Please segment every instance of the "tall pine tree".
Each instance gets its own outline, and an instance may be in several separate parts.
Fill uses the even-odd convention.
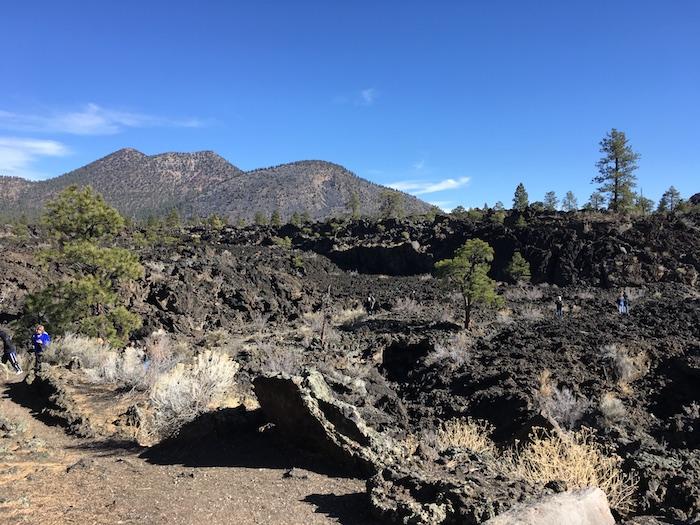
[[[613,128],[600,143],[600,151],[603,155],[596,165],[600,174],[593,178],[592,182],[600,184],[599,191],[609,194],[609,204],[611,209],[616,212],[621,211],[633,205],[634,197],[633,189],[636,185],[636,177],[633,172],[638,168],[637,161],[641,158],[639,154],[633,151],[624,133]]]

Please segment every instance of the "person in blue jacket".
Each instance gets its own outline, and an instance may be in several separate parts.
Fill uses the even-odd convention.
[[[43,325],[38,325],[35,330],[35,332],[32,337],[32,350],[35,355],[35,372],[38,372],[42,361],[42,355],[45,349],[49,346],[51,339],[49,335],[45,330]]]
[[[19,364],[17,358],[16,349],[9,334],[0,329],[0,340],[3,346],[2,363],[9,362],[12,366],[16,374],[21,374],[22,372],[21,366]]]

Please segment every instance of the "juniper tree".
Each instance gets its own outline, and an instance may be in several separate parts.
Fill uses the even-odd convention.
[[[659,202],[658,209],[659,212],[671,212],[675,210],[681,201],[681,196],[679,191],[672,185],[666,192],[664,192]]]
[[[513,209],[522,212],[528,207],[529,201],[528,195],[523,183],[519,183],[514,193],[513,204]]]
[[[494,305],[500,303],[500,298],[496,293],[496,282],[487,276],[494,257],[494,250],[488,243],[480,239],[472,239],[456,250],[453,258],[439,261],[435,264],[436,274],[450,287],[457,288],[462,296],[464,305],[464,328],[469,329],[471,321],[472,309],[479,304]]]
[[[545,194],[543,203],[546,210],[551,211],[556,211],[558,204],[558,200],[554,191],[549,191]]]
[[[562,202],[562,210],[566,212],[574,212],[578,210],[578,203],[576,198],[572,191],[567,191],[566,195]]]
[[[633,172],[638,168],[637,162],[641,156],[632,150],[624,133],[613,128],[603,139],[600,143],[600,152],[605,155],[596,163],[599,172],[598,176],[594,177],[592,182],[601,184],[599,191],[609,194],[609,200],[610,208],[616,212],[632,205],[634,196],[633,189],[636,184],[636,177]]]
[[[510,279],[515,282],[528,281],[531,279],[531,272],[530,265],[527,260],[523,257],[519,251],[515,251],[506,269],[506,273]]]
[[[99,336],[116,345],[124,345],[131,333],[142,324],[139,316],[128,311],[122,297],[123,286],[143,275],[143,269],[136,255],[125,249],[114,246],[114,237],[124,230],[125,219],[90,187],[71,186],[62,192],[52,201],[47,204],[47,210],[43,218],[44,225],[54,245],[41,253],[41,258],[61,269],[64,277],[28,297],[25,306],[25,320],[30,323],[41,322],[54,331],[60,333],[71,331],[94,337]]]

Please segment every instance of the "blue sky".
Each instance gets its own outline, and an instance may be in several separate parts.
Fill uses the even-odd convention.
[[[574,191],[582,204],[591,194],[599,141],[612,126],[626,132],[633,147],[642,155],[637,175],[644,194],[656,200],[671,183],[686,197],[700,190],[700,2],[631,0],[571,2],[553,1],[293,1],[201,1],[39,2],[5,2],[0,22],[0,174],[45,178],[67,172],[124,146],[147,152],[214,150],[244,170],[307,158],[334,161],[375,182],[403,188],[448,209],[458,205],[476,206],[501,200],[509,206],[516,183],[524,182],[532,200],[541,199],[545,191]]]

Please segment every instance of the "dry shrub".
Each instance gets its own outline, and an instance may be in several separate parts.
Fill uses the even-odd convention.
[[[465,331],[460,331],[442,344],[436,344],[434,350],[425,359],[426,366],[432,366],[438,363],[457,368],[469,363],[472,357],[471,352],[473,342],[473,338],[471,334]]]
[[[150,391],[149,396],[150,405],[153,411],[151,432],[160,439],[174,434],[186,423],[191,421],[206,411],[217,406],[234,385],[234,377],[240,366],[224,354],[207,350],[200,354],[189,364],[179,363],[171,370],[159,376]]]
[[[596,295],[591,291],[580,291],[575,294],[575,297],[579,300],[585,300],[583,301],[591,300],[595,299]]]
[[[443,422],[435,434],[435,447],[440,451],[444,451],[451,447],[467,449],[479,453],[496,454],[496,446],[489,436],[495,428],[487,421],[468,418],[466,419],[455,419]]]
[[[553,386],[551,378],[551,372],[548,368],[539,373],[538,380],[539,385],[538,390],[538,395],[543,398],[550,397],[552,396],[554,386]]]
[[[496,324],[509,325],[515,322],[512,316],[513,313],[511,309],[505,308],[498,310],[496,317]]]
[[[599,406],[600,411],[604,418],[605,422],[608,427],[612,426],[623,420],[626,415],[626,411],[622,401],[615,396],[612,392],[606,392],[601,398]]]
[[[523,320],[528,321],[536,321],[544,319],[544,314],[541,308],[534,306],[529,305],[520,310],[520,316]]]
[[[641,351],[632,356],[629,351],[624,347],[613,344],[603,347],[604,356],[611,360],[618,383],[624,389],[629,390],[629,385],[634,381],[644,376],[649,371],[649,362],[647,354]]]
[[[530,437],[531,441],[526,446],[515,453],[505,454],[499,463],[505,470],[504,474],[526,480],[534,484],[544,485],[552,481],[564,481],[569,490],[580,489],[588,487],[599,487],[606,493],[610,506],[623,515],[633,510],[637,480],[635,476],[621,472],[621,458],[595,442],[593,429],[584,428],[574,433],[562,433],[550,432],[543,429],[535,429]]]
[[[314,340],[318,340],[324,348],[332,344],[337,343],[340,339],[340,335],[336,329],[332,326],[332,321],[331,316],[324,311],[320,310],[321,311],[303,313],[302,322],[299,331],[304,346],[310,346]]]
[[[333,324],[337,326],[351,326],[364,319],[367,315],[365,308],[361,306],[354,308],[349,308],[340,310],[332,315],[331,319]]]
[[[284,373],[289,375],[293,375],[297,373],[301,367],[302,358],[296,348],[290,347],[284,347],[269,341],[256,343],[255,348],[256,359],[260,365],[260,371],[265,374],[275,374]]]
[[[111,346],[100,339],[88,337],[70,333],[68,333],[63,336],[55,340],[45,351],[43,355],[45,361],[52,364],[65,365],[74,360],[78,360],[83,368],[94,368],[100,366],[104,360],[106,355],[114,351]]]
[[[587,398],[578,396],[570,389],[566,387],[559,388],[555,386],[549,387],[549,395],[545,396],[538,396],[542,412],[567,429],[573,429],[590,408],[590,402]],[[540,390],[548,390],[541,385]]]
[[[392,311],[399,314],[409,316],[413,316],[420,315],[423,310],[422,306],[414,299],[409,297],[402,298],[396,298]]]
[[[534,287],[528,287],[524,288],[520,287],[509,287],[504,293],[505,298],[510,301],[524,300],[535,301],[542,299],[544,292],[540,288]]]
[[[253,327],[256,332],[260,333],[264,332],[267,327],[270,314],[267,314],[257,311],[250,312],[251,323]]]

